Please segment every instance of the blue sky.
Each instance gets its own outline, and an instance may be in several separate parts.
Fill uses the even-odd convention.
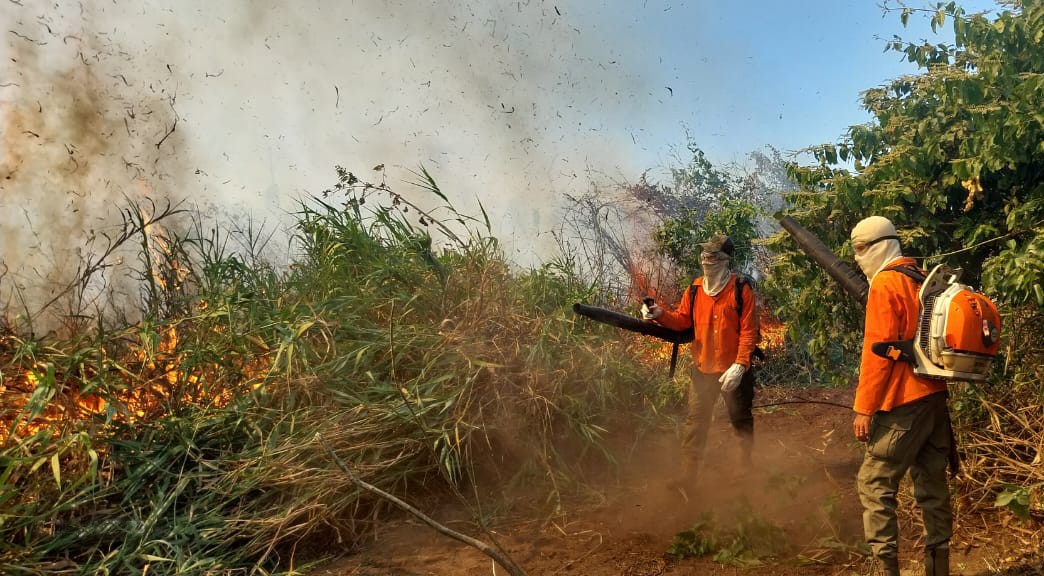
[[[643,135],[641,148],[652,158],[658,158],[665,146],[684,140],[679,125],[686,125],[699,145],[718,160],[741,160],[751,150],[768,144],[786,151],[837,139],[848,126],[871,119],[861,108],[860,93],[898,76],[916,72],[916,68],[894,52],[883,52],[885,40],[897,34],[908,40],[951,41],[950,27],[933,34],[926,18],[912,15],[907,29],[901,26],[898,3],[889,3],[896,11],[886,14],[878,2],[863,0],[804,0],[800,2],[759,1],[742,3],[649,1],[640,2],[589,4],[574,7],[579,21],[597,22],[603,36],[624,40],[622,45],[610,48],[624,58],[635,52],[641,56],[634,68],[655,75],[663,86],[652,85],[648,96],[659,103],[641,123],[632,124],[632,130]],[[997,9],[994,2],[963,2],[968,13]],[[908,3],[914,8],[928,5]],[[634,45],[626,49],[628,38]]]

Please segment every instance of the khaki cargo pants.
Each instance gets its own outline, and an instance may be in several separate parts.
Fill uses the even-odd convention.
[[[682,447],[686,455],[686,475],[695,476],[703,457],[709,428],[717,398],[723,395],[731,424],[739,442],[739,457],[742,465],[750,465],[754,433],[754,422],[752,410],[756,381],[754,371],[749,369],[745,372],[738,387],[728,394],[720,392],[721,384],[718,380],[722,373],[701,373],[693,367],[688,392],[688,405]]]
[[[952,515],[946,473],[951,440],[951,432],[945,392],[940,392],[873,416],[865,456],[857,477],[859,495],[864,507],[863,521],[865,537],[876,558],[896,558],[898,554],[897,492],[900,481],[908,469],[911,475],[915,498],[922,512],[926,535],[925,546],[930,549],[947,542],[952,534]]]

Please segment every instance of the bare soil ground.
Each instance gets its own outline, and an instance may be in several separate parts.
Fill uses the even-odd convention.
[[[575,502],[563,501],[557,512],[526,518],[516,513],[495,519],[492,532],[511,558],[531,576],[778,575],[783,576],[872,574],[872,567],[861,551],[861,508],[853,483],[861,458],[861,447],[852,437],[850,411],[824,404],[791,404],[756,411],[755,469],[744,471],[736,467],[731,432],[720,405],[709,439],[711,457],[702,472],[702,481],[682,493],[667,486],[667,480],[681,471],[676,436],[671,430],[657,436],[631,440],[619,474],[591,491],[601,500],[577,497]],[[362,550],[333,561],[311,572],[317,576],[482,576],[508,574],[479,551],[440,534],[411,517],[382,524]],[[1044,559],[1040,527],[1021,523],[1000,512],[974,510],[958,503],[950,573],[967,575],[1044,576]],[[756,564],[738,565],[708,556],[678,559],[666,553],[676,535],[701,520],[721,530],[752,530],[752,526],[773,526],[786,541]],[[901,557],[909,574],[922,574],[919,515],[908,495],[903,498]],[[487,541],[460,509],[441,509],[432,515],[450,527]],[[803,398],[849,404],[851,392],[819,389],[802,394]],[[755,404],[784,400],[776,390],[761,390]]]

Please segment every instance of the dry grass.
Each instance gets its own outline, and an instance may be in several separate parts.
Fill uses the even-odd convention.
[[[470,229],[441,229],[451,248],[434,252],[426,226],[444,227],[423,211],[424,226],[405,217],[408,204],[382,184],[362,184],[346,173],[326,199],[301,208],[297,233],[298,262],[281,273],[252,253],[225,253],[222,238],[201,234],[163,238],[169,257],[152,260],[142,276],[183,279],[177,283],[149,282],[144,321],[112,328],[107,318],[95,318],[101,329],[43,340],[5,332],[0,347],[7,403],[0,417],[6,431],[0,453],[0,566],[5,573],[32,574],[122,573],[183,574],[296,573],[300,554],[349,549],[385,516],[387,505],[350,485],[313,439],[318,431],[369,484],[402,496],[450,494],[471,508],[480,527],[494,511],[472,493],[481,469],[496,468],[497,478],[542,491],[551,511],[586,460],[606,458],[600,439],[615,417],[656,396],[654,385],[620,353],[626,346],[609,330],[576,322],[568,306],[587,297],[588,288],[565,267],[552,265],[521,273],[511,272],[495,241]]]

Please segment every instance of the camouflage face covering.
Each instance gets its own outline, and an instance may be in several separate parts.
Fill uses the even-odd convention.
[[[715,235],[705,242],[700,244],[704,253],[711,253],[722,252],[731,258],[734,253],[734,245],[731,239],[725,235]]]

